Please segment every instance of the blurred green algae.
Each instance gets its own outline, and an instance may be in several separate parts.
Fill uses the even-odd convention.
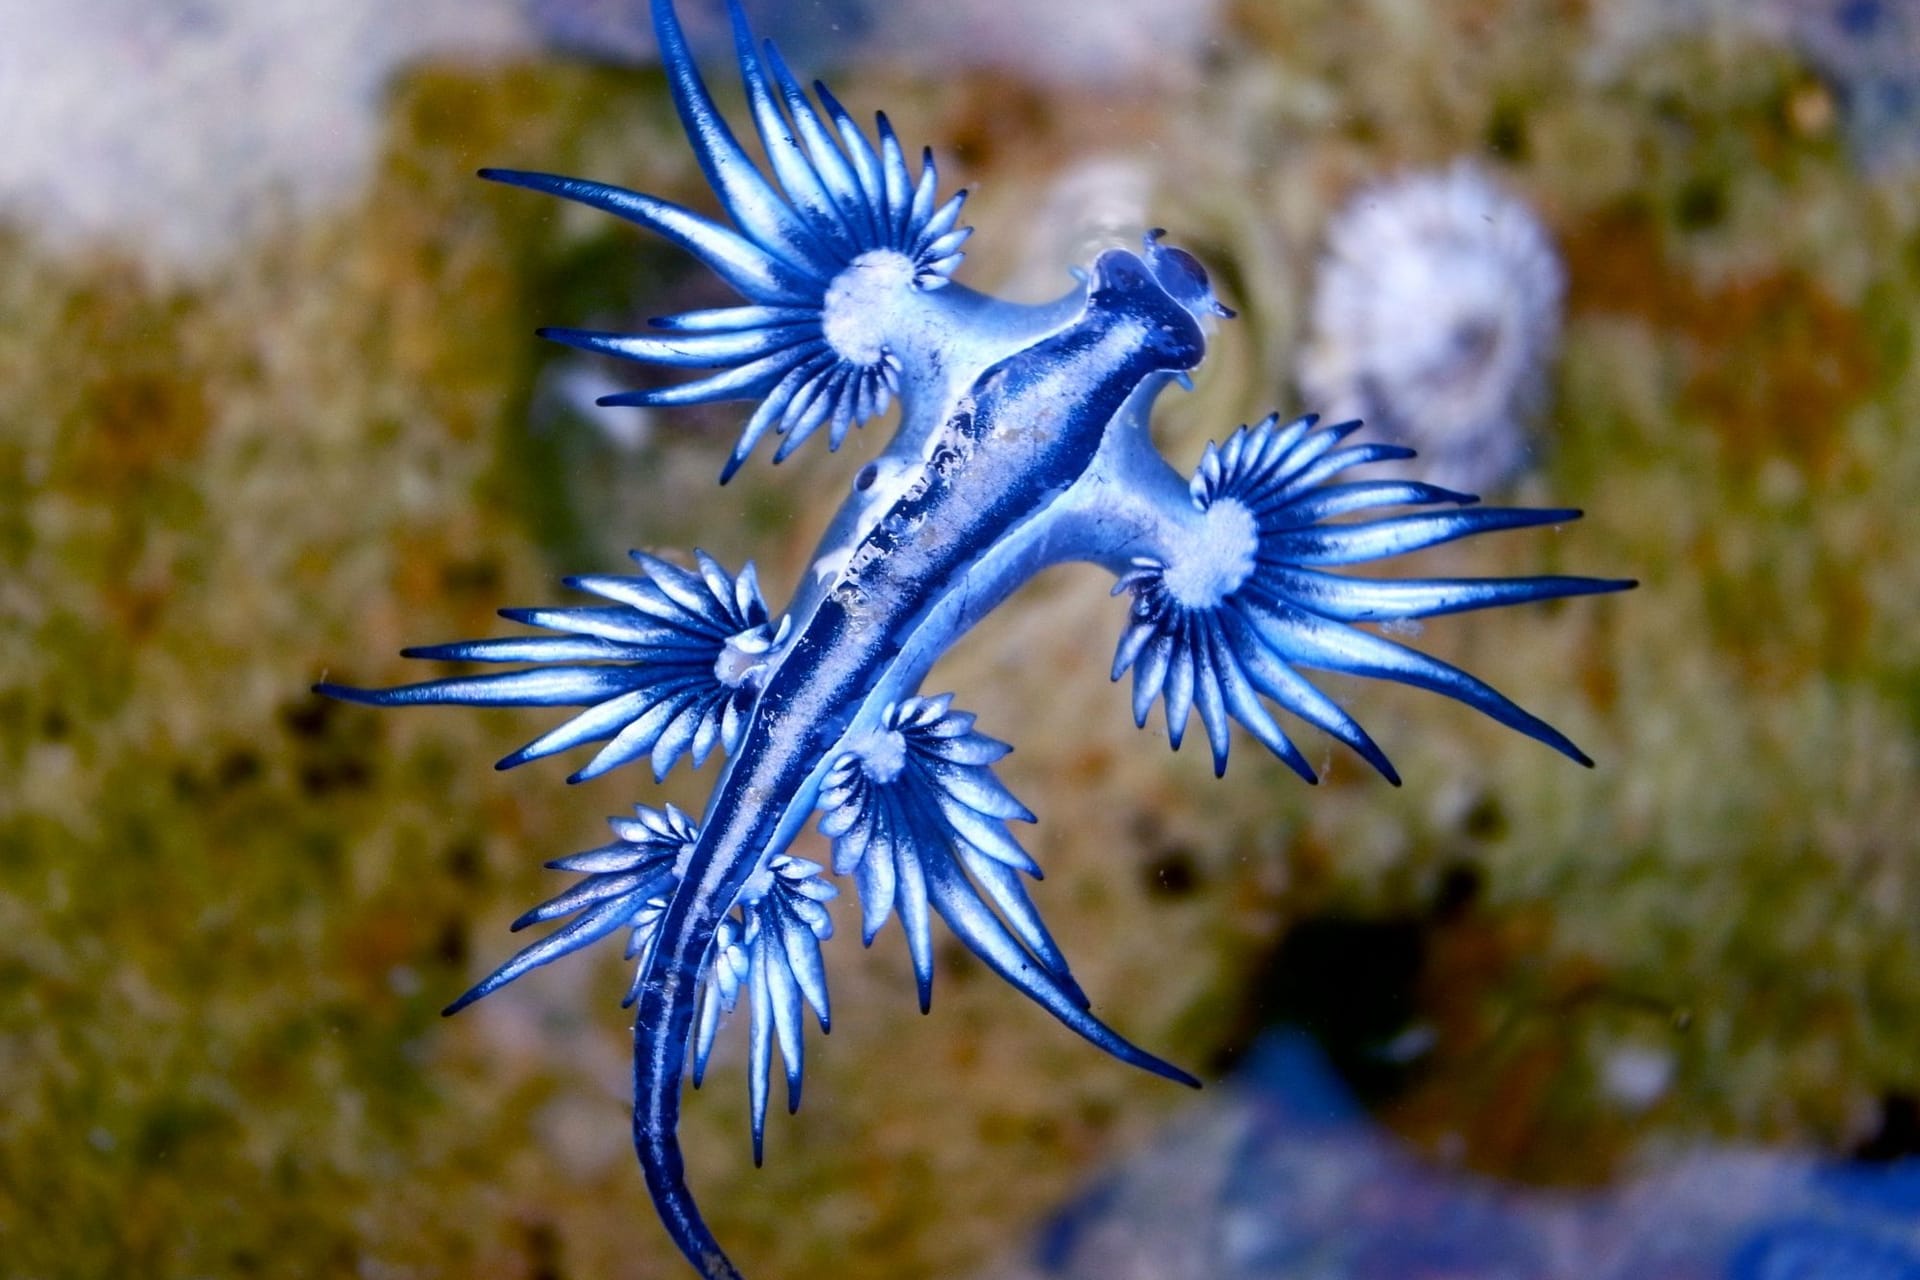
[[[1104,675],[1122,612],[1095,573],[1055,571],[980,630],[933,678],[1017,748],[1005,776],[1039,814],[1040,900],[1099,1011],[1144,1045],[1217,1076],[1264,1007],[1288,931],[1316,918],[1415,922],[1412,968],[1371,1036],[1426,1035],[1376,1102],[1379,1115],[1434,1156],[1528,1181],[1585,1184],[1709,1137],[1850,1149],[1871,1134],[1878,1099],[1920,1089],[1919,556],[1919,184],[1855,173],[1822,81],[1780,48],[1712,32],[1666,38],[1618,67],[1589,58],[1587,6],[1569,1],[1241,5],[1202,87],[1150,99],[1045,88],[979,70],[934,83],[877,67],[836,77],[836,90],[959,159],[981,245],[967,278],[989,286],[1019,262],[1025,212],[1065,164],[1098,153],[1143,157],[1159,220],[1200,246],[1246,320],[1223,333],[1197,393],[1164,404],[1162,442],[1182,467],[1237,423],[1294,403],[1283,384],[1324,219],[1367,176],[1474,152],[1544,211],[1571,269],[1566,348],[1536,470],[1518,496],[1586,507],[1579,525],[1427,555],[1422,573],[1598,572],[1642,578],[1632,596],[1436,622],[1419,639],[1565,727],[1600,763],[1589,773],[1419,692],[1338,685],[1408,778],[1394,791],[1318,739],[1303,744],[1328,781],[1309,790],[1242,740],[1227,779],[1137,730]],[[7,1275],[678,1276],[625,1147],[627,1026],[617,949],[545,972],[448,1023],[436,1011],[511,948],[504,924],[550,885],[539,862],[599,842],[601,817],[661,793],[631,773],[568,789],[552,762],[498,775],[484,766],[542,728],[540,716],[442,711],[380,715],[311,698],[314,679],[413,679],[399,647],[490,632],[495,607],[559,599],[561,573],[615,569],[621,547],[705,548],[785,589],[879,431],[713,489],[730,415],[656,419],[635,443],[560,410],[530,424],[554,360],[530,329],[646,312],[687,273],[607,219],[472,181],[482,162],[588,174],[704,204],[657,75],[534,61],[483,68],[422,65],[394,83],[378,174],[343,211],[293,222],[196,277],[156,276],[133,253],[53,254],[23,225],[0,238],[0,1232]],[[754,1274],[858,1277],[965,1274],[1097,1167],[1188,1105],[1181,1093],[1102,1062],[947,946],[926,1020],[892,931],[865,957],[846,927],[830,950],[837,1028],[809,1059],[808,1105],[751,1169],[736,1045],[688,1106],[689,1167],[720,1234]],[[1671,1081],[1651,1099],[1610,1094],[1606,1066],[1624,1050],[1668,1061]],[[671,780],[663,795],[697,812],[707,773]]]

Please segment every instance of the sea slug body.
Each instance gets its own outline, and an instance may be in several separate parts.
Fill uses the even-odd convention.
[[[322,684],[322,693],[365,703],[570,706],[576,714],[501,761],[502,768],[598,742],[575,781],[645,758],[661,778],[684,757],[725,759],[699,820],[670,807],[612,819],[613,843],[548,864],[581,879],[518,923],[563,922],[456,1000],[451,1013],[539,966],[611,934],[625,933],[635,966],[634,1146],[671,1239],[703,1277],[738,1277],[687,1189],[676,1132],[683,1079],[702,1077],[724,1016],[747,1004],[752,1135],[759,1158],[776,1046],[793,1108],[800,1102],[805,1014],[826,1028],[830,1009],[820,946],[834,935],[827,869],[786,852],[809,821],[832,841],[832,874],[853,880],[863,940],[900,918],[924,1009],[931,997],[933,915],[989,967],[1078,1034],[1124,1061],[1185,1084],[1197,1081],[1096,1020],[1027,890],[1039,868],[1009,828],[1036,818],[993,773],[1007,749],[923,681],[935,661],[1017,588],[1049,565],[1078,560],[1105,567],[1132,598],[1112,676],[1133,672],[1136,718],[1161,701],[1174,745],[1197,709],[1220,771],[1234,720],[1311,782],[1316,774],[1266,708],[1271,702],[1342,740],[1396,782],[1383,751],[1301,668],[1371,675],[1442,692],[1584,763],[1568,739],[1473,676],[1355,625],[1617,590],[1628,583],[1577,577],[1368,580],[1334,570],[1485,532],[1567,522],[1576,511],[1490,508],[1425,481],[1335,479],[1349,469],[1410,454],[1398,445],[1347,442],[1356,426],[1270,418],[1209,448],[1190,479],[1157,454],[1146,427],[1155,398],[1203,363],[1209,328],[1227,316],[1198,261],[1151,232],[1138,251],[1103,252],[1071,293],[1045,306],[1002,303],[952,282],[969,229],[957,225],[963,195],[940,201],[930,153],[915,174],[884,115],[866,133],[822,84],[809,95],[770,44],[757,44],[731,0],[738,65],[767,166],[755,165],[714,107],[669,0],[652,0],[655,29],[686,134],[733,224],[725,226],[653,197],[577,179],[506,170],[485,177],[595,206],[656,233],[696,256],[742,296],[740,305],[667,317],[638,334],[546,330],[553,341],[651,364],[714,371],[676,386],[606,397],[616,404],[753,403],[721,480],[773,434],[781,457],[823,430],[829,448],[900,400],[900,425],[881,457],[862,471],[784,610],[769,609],[751,564],[734,574],[699,552],[691,569],[636,552],[638,574],[570,578],[594,604],[507,612],[541,633],[430,646],[408,656],[516,668],[377,690]]]

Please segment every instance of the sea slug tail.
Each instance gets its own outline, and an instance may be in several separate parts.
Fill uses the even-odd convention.
[[[676,1246],[705,1280],[743,1280],[707,1225],[686,1182],[683,1158],[677,1136],[680,1094],[698,988],[696,983],[684,982],[658,1004],[662,1017],[647,1017],[656,1007],[655,999],[644,999],[635,1029],[633,1138],[636,1152],[659,1217]]]

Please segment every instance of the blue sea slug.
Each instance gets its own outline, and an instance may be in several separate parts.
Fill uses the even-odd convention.
[[[662,389],[610,396],[603,403],[664,406],[726,400],[754,402],[722,481],[770,434],[782,437],[776,459],[824,429],[829,447],[900,400],[899,429],[878,460],[862,468],[786,610],[769,610],[751,564],[735,575],[699,552],[691,569],[637,553],[638,575],[570,578],[596,604],[506,612],[545,633],[418,648],[408,656],[519,668],[374,691],[324,683],[321,693],[367,703],[570,706],[582,711],[500,762],[502,767],[601,742],[574,781],[645,758],[659,779],[682,758],[726,757],[699,821],[670,807],[614,819],[612,843],[550,864],[582,878],[517,924],[566,920],[455,1001],[451,1013],[556,957],[623,930],[636,963],[633,1140],[655,1204],[673,1240],[703,1277],[737,1277],[688,1192],[676,1132],[683,1076],[702,1077],[720,1020],[747,1002],[753,1142],[759,1156],[776,1044],[794,1108],[799,1104],[806,1010],[826,1029],[830,1007],[819,945],[833,934],[825,869],[786,852],[810,820],[832,840],[833,873],[854,879],[866,941],[894,914],[905,929],[923,1007],[931,995],[930,909],[987,965],[1069,1027],[1122,1060],[1183,1083],[1198,1083],[1096,1020],[1020,878],[1039,870],[1007,826],[1035,818],[992,771],[1008,749],[921,681],[938,658],[1020,585],[1051,564],[1084,560],[1107,568],[1132,600],[1112,674],[1132,673],[1136,719],[1162,701],[1175,747],[1196,710],[1221,771],[1234,719],[1310,782],[1316,775],[1267,709],[1269,702],[1336,736],[1394,782],[1393,766],[1358,724],[1300,673],[1303,668],[1373,675],[1446,693],[1585,764],[1568,739],[1473,676],[1354,625],[1620,589],[1628,583],[1575,577],[1372,581],[1331,570],[1493,530],[1568,522],[1576,511],[1481,508],[1465,495],[1411,480],[1336,480],[1351,467],[1409,455],[1397,445],[1343,443],[1355,427],[1269,419],[1210,448],[1189,480],[1156,453],[1146,423],[1156,396],[1202,363],[1209,326],[1228,316],[1197,260],[1151,233],[1138,252],[1107,250],[1068,296],[1038,307],[999,302],[952,282],[969,229],[957,225],[963,195],[940,201],[930,152],[915,173],[884,115],[870,137],[822,84],[809,96],[771,45],[758,44],[731,0],[738,64],[770,174],[753,163],[713,105],[669,0],[653,0],[653,17],[674,101],[731,228],[656,198],[584,180],[505,170],[483,176],[599,207],[692,252],[741,295],[742,305],[665,317],[640,334],[545,330],[554,341],[647,363],[717,372]],[[1384,506],[1412,513],[1341,521]]]

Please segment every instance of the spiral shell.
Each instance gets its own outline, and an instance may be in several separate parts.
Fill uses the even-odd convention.
[[[1310,338],[1299,360],[1298,376],[1305,407],[1333,420],[1360,418],[1381,438],[1412,446],[1421,454],[1411,465],[1429,483],[1476,493],[1501,487],[1524,468],[1530,451],[1529,427],[1544,405],[1560,328],[1565,272],[1546,230],[1529,207],[1494,184],[1475,166],[1462,160],[1443,172],[1413,174],[1372,185],[1353,197],[1331,225],[1313,300]]]

